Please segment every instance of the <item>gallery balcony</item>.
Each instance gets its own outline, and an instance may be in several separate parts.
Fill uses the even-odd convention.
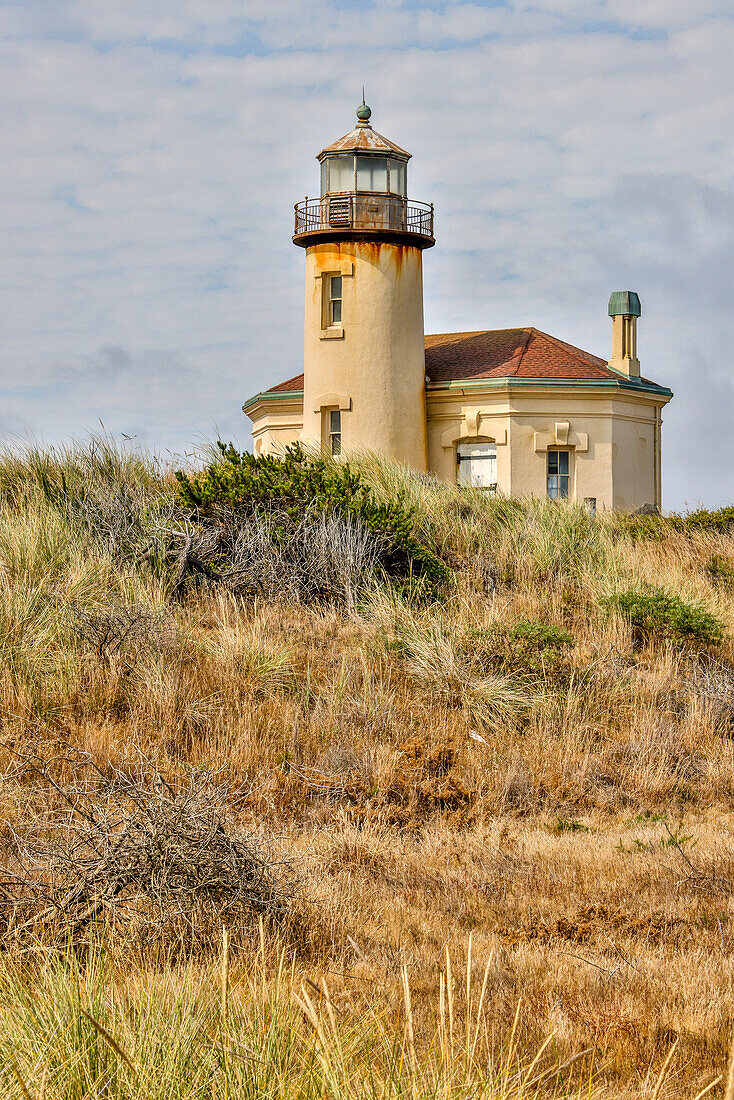
[[[305,199],[295,205],[294,243],[303,247],[323,241],[346,239],[381,241],[410,245],[423,249],[435,245],[433,205],[417,202],[399,195],[380,193],[342,192],[327,194],[319,198]]]

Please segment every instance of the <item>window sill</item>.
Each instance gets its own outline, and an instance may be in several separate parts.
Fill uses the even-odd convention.
[[[320,340],[331,339],[340,339],[344,338],[344,329],[340,326],[335,326],[320,330]]]

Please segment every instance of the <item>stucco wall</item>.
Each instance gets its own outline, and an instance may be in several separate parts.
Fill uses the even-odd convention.
[[[435,393],[428,392],[427,399],[428,435],[428,456],[429,470],[446,481],[457,481],[456,447],[458,442],[467,439],[491,439],[497,442],[497,479],[500,492],[510,493],[509,403],[504,395],[463,395],[459,393]]]
[[[313,245],[306,250],[306,270],[304,365],[304,440],[318,445],[323,442],[323,408],[342,407],[342,446],[343,452],[373,450],[420,470],[426,470],[425,364],[422,292],[422,253],[414,246],[352,241]],[[323,330],[322,278],[330,273],[342,274],[342,333]]]
[[[287,446],[301,438],[303,418],[303,406],[300,398],[284,400],[282,397],[268,402],[261,402],[249,409],[249,414],[253,419],[253,450],[256,455],[284,451]]]
[[[570,468],[570,497],[575,500],[594,499],[598,509],[611,508],[613,503],[612,474],[611,402],[603,401],[590,406],[576,400],[560,406],[557,402],[531,400],[515,403],[519,405],[513,419],[511,492],[516,495],[525,494],[541,497],[547,495],[547,453],[549,448],[568,447],[571,453]]]
[[[612,508],[633,510],[645,504],[660,504],[660,401],[647,396],[597,390],[562,392],[530,388],[526,393],[507,385],[472,393],[455,390],[429,390],[427,404],[428,469],[451,483],[457,479],[456,448],[459,441],[472,438],[496,440],[498,490],[508,495],[546,496],[547,447],[568,446],[571,451],[571,497],[579,501],[594,497],[598,509]],[[287,403],[262,401],[252,412],[254,440],[262,439],[264,451],[280,449],[300,436],[302,405],[291,398]]]
[[[659,503],[659,490],[656,486],[656,426],[654,420],[642,419],[639,415],[640,410],[630,406],[620,409],[612,424],[613,480],[613,507],[623,510],[629,510],[641,506],[637,503]]]
[[[427,400],[429,468],[444,479],[456,480],[456,444],[466,438],[496,439],[498,490],[509,495],[546,496],[547,448],[566,447],[571,451],[571,496],[575,499],[595,498],[597,508],[635,509],[645,504],[660,504],[659,465],[659,402],[646,396],[579,388],[563,392],[506,385],[483,392],[429,391]]]

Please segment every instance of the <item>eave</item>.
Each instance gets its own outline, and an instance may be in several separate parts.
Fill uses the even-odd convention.
[[[586,391],[635,394],[655,399],[663,406],[673,397],[673,391],[648,381],[621,377],[617,379],[561,379],[513,377],[506,376],[502,378],[455,380],[425,384],[427,395],[474,394],[519,390],[547,391],[555,393],[562,391]],[[304,391],[300,390],[262,391],[249,398],[242,406],[243,412],[249,415],[258,405],[297,403],[303,403]]]
[[[274,402],[281,402],[285,404],[289,401],[296,403],[303,401],[304,390],[286,390],[284,391],[263,391],[254,395],[245,402],[242,407],[242,411],[248,415],[257,405],[264,404],[270,404]]]
[[[622,377],[618,379],[606,378],[594,378],[564,379],[506,376],[499,378],[465,379],[426,383],[427,394],[452,393],[481,393],[491,391],[509,391],[519,389],[546,390],[554,392],[570,390],[619,391],[658,399],[663,405],[673,397],[673,391],[650,381]]]

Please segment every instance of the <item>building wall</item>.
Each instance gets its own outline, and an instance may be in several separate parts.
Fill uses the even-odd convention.
[[[660,504],[659,468],[660,464],[659,432],[657,428],[657,420],[640,417],[640,410],[630,403],[625,405],[620,404],[612,426],[613,485],[613,507],[622,510],[630,510],[640,506],[637,502]]]
[[[660,411],[663,400],[647,395],[578,387],[561,392],[544,387],[522,387],[505,385],[475,393],[457,388],[428,391],[427,408],[428,469],[446,481],[457,481],[456,445],[467,439],[491,439],[497,443],[497,489],[505,495],[546,497],[547,448],[568,447],[571,453],[571,499],[595,499],[597,509],[635,510],[645,504],[660,505]],[[299,397],[263,402],[250,409],[256,449],[260,440],[263,452],[278,450],[299,437],[303,413]],[[352,448],[380,450],[377,446]]]
[[[303,403],[300,395],[294,398],[290,396],[262,401],[248,409],[248,414],[253,420],[252,434],[253,438],[253,449],[255,454],[282,453],[287,446],[301,439],[303,420]]]
[[[422,252],[414,246],[372,242],[348,241],[309,246],[306,256],[304,383],[304,442],[320,445],[325,442],[324,419],[327,408],[341,408],[342,447],[346,451],[373,450],[419,470],[426,470],[425,358],[423,325]],[[326,280],[331,273],[342,275],[342,324],[324,329],[323,305]]]
[[[511,493],[545,496],[547,492],[547,451],[561,446],[570,450],[570,497],[576,501],[594,500],[599,511],[613,506],[612,457],[612,403],[608,400],[592,402],[570,401],[561,406],[563,411],[559,414],[557,401],[530,398],[526,401],[517,401],[512,437],[512,466]]]
[[[428,469],[444,480],[457,481],[457,443],[469,439],[489,439],[497,442],[497,469],[498,487],[501,492],[509,493],[511,480],[510,453],[510,407],[506,393],[497,392],[483,395],[463,394],[459,391],[437,393],[429,390],[427,398],[428,452]]]
[[[558,388],[503,386],[483,393],[455,390],[430,390],[427,397],[429,469],[446,480],[456,480],[456,445],[464,439],[493,439],[497,444],[497,490],[508,495],[546,496],[547,456],[548,448],[565,447],[571,452],[571,497],[579,501],[594,499],[598,509],[611,508],[633,510],[645,504],[660,505],[660,398],[576,387],[559,394]]]

